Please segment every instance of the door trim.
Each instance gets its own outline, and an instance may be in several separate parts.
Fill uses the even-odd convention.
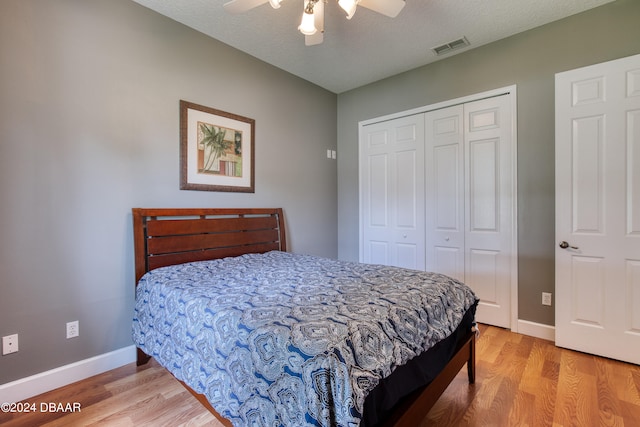
[[[361,121],[358,124],[358,148],[360,152],[360,137],[363,133],[363,127],[368,125],[432,111],[457,105],[503,95],[508,95],[510,99],[512,122],[511,132],[512,148],[512,173],[511,180],[512,186],[511,191],[512,197],[511,240],[512,254],[510,266],[511,270],[511,287],[510,291],[511,305],[510,327],[513,332],[518,332],[518,226],[517,170],[517,85],[508,86],[466,96],[391,114]],[[362,263],[363,245],[363,225],[361,216],[363,211],[362,190],[362,183],[359,178],[359,258]],[[362,165],[358,164],[360,171]],[[358,158],[360,163],[360,154]]]

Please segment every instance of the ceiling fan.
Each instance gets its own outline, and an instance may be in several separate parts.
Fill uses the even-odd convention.
[[[305,35],[305,44],[308,46],[320,44],[323,40],[324,26],[324,3],[328,0],[304,0],[304,4],[301,23],[298,28],[301,33]],[[358,5],[392,18],[396,17],[405,5],[405,0],[338,0],[337,3],[347,13],[347,19],[352,19]],[[275,9],[280,8],[280,3],[284,0],[232,0],[224,4],[225,10],[231,13],[242,13],[259,6],[265,3],[269,3]]]

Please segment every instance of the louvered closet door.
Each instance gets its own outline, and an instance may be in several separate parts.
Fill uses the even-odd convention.
[[[424,270],[425,266],[424,237],[424,114],[411,116],[364,126],[360,138],[360,172],[362,217],[361,222],[361,261]]]

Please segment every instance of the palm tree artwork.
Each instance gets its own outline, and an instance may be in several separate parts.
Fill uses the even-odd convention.
[[[234,176],[242,176],[241,161],[241,148],[242,132],[198,121],[198,173]]]

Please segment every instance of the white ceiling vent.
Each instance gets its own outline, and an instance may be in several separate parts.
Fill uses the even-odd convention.
[[[470,45],[469,41],[464,37],[461,38],[436,47],[432,48],[436,55],[442,55],[450,52],[454,50],[462,48]]]

